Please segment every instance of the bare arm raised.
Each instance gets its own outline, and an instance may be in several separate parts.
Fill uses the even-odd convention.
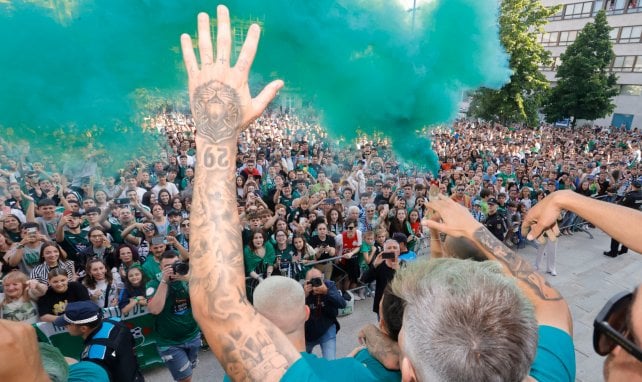
[[[529,210],[524,219],[523,228],[530,229],[528,238],[533,239],[541,235],[543,231],[554,225],[562,209],[573,212],[592,223],[618,241],[637,252],[642,253],[642,243],[639,239],[639,228],[642,224],[642,213],[634,209],[583,196],[570,190],[560,190],[552,193]]]
[[[234,167],[237,149],[237,139],[241,131],[262,112],[284,83],[280,81],[271,82],[255,99],[251,98],[248,83],[248,73],[256,52],[260,31],[258,25],[251,25],[235,67],[230,67],[231,38],[229,13],[225,6],[217,6],[218,29],[216,57],[213,56],[209,17],[205,12],[198,15],[200,69],[194,53],[190,36],[185,34],[181,38],[184,62],[188,73],[191,107],[196,126],[197,161],[194,187],[193,208],[200,212],[192,215],[192,234],[190,250],[190,291],[193,313],[218,359],[233,380],[278,380],[301,356],[284,334],[269,321],[255,311],[246,298],[243,261],[243,250],[237,210]]]
[[[445,243],[445,252],[454,257],[460,257],[462,253],[466,257],[474,257],[480,260],[496,260],[503,266],[504,273],[515,278],[517,284],[534,306],[537,320],[540,325],[547,325],[559,328],[572,335],[572,318],[566,302],[559,292],[554,288],[524,259],[512,250],[508,248],[480,223],[475,220],[466,208],[440,194],[438,199],[428,203],[429,207],[436,211],[442,218],[442,223],[426,219],[422,222],[429,227],[449,235]],[[472,249],[476,247],[476,251]]]

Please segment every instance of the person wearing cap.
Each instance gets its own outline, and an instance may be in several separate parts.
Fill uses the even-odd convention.
[[[404,233],[400,232],[395,232],[392,236],[392,240],[396,241],[399,245],[399,252],[398,261],[413,261],[417,259],[417,256],[415,252],[408,249],[407,242],[408,244],[408,238]]]
[[[638,210],[642,207],[642,179],[635,179],[631,184],[631,190],[625,194],[623,198],[620,200],[619,204],[623,206]],[[606,256],[613,258],[628,252],[628,248],[624,245],[620,245],[620,242],[613,238],[612,237],[610,246],[610,250],[603,253]]]
[[[70,260],[79,265],[80,261],[78,254],[85,250],[90,244],[88,237],[88,230],[81,230],[82,215],[78,212],[72,212],[70,213],[64,212],[59,221],[56,231],[55,238],[57,242],[67,254]]]
[[[134,350],[134,339],[130,330],[117,318],[103,319],[102,310],[90,301],[80,301],[67,304],[64,313],[53,322],[54,326],[66,327],[70,335],[82,337],[84,347],[79,360],[93,362],[104,368],[112,382],[129,382],[144,381],[144,377],[142,376]]]
[[[488,204],[488,215],[484,224],[489,231],[498,239],[501,241],[503,241],[508,228],[507,224],[506,219],[503,214],[498,211],[498,201],[494,198],[489,198],[487,202]]]

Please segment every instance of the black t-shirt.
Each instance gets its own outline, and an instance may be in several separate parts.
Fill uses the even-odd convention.
[[[309,240],[309,244],[315,249],[321,247],[321,245],[325,244],[329,247],[335,247],[336,245],[335,238],[328,235],[327,234],[325,240],[321,240],[318,236],[314,236]],[[329,258],[329,254],[320,254],[319,260],[323,260]]]
[[[393,269],[388,267],[385,262],[385,261],[375,268],[375,279],[376,283],[375,294],[373,304],[373,312],[379,314],[379,305],[385,289],[389,282],[394,278],[396,271]]]
[[[47,290],[46,294],[39,299],[37,304],[39,313],[42,316],[47,314],[60,315],[65,311],[66,306],[69,302],[84,301],[90,299],[88,291],[81,283],[69,281],[68,286],[68,290],[62,293],[58,293],[53,290],[51,286]]]

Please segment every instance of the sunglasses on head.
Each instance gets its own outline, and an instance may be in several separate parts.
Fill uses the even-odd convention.
[[[630,326],[630,312],[634,293],[630,292],[620,292],[609,300],[598,314],[594,321],[593,346],[596,353],[603,356],[607,355],[618,345],[630,354],[640,361],[642,361],[642,349],[633,342],[633,336]]]

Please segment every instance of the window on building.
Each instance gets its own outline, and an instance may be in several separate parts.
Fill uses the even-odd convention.
[[[612,71],[617,72],[629,72],[633,71],[635,62],[636,56],[616,56],[613,62]],[[640,69],[642,72],[642,67]]]
[[[604,9],[605,3],[604,5],[604,0],[596,0],[593,9],[593,16],[595,16],[599,11],[600,10]]]
[[[559,32],[559,45],[562,46],[569,45],[574,42],[577,36],[577,31],[561,31],[563,32]]]
[[[628,6],[628,8],[627,13],[631,13],[642,12],[642,0],[630,0]]]
[[[633,71],[638,73],[642,72],[642,55],[638,55],[637,57],[636,55],[636,61],[633,68]]]
[[[549,20],[554,21],[558,20],[562,20],[563,18],[564,11],[564,7],[561,7],[558,12],[553,15],[549,17]]]
[[[566,4],[564,11],[564,19],[569,19],[589,17],[591,16],[591,13],[593,4],[592,0],[588,2],[577,3],[571,4]]]
[[[628,0],[607,0],[606,7],[607,13],[610,14],[619,14],[624,13],[626,4],[627,4]]]
[[[640,43],[642,36],[642,26],[628,26],[621,28],[621,32],[618,43]]]
[[[617,42],[620,30],[620,28],[616,27],[615,27],[609,32],[610,40],[613,42]]]
[[[642,96],[642,85],[621,85],[620,95],[635,96]]]

